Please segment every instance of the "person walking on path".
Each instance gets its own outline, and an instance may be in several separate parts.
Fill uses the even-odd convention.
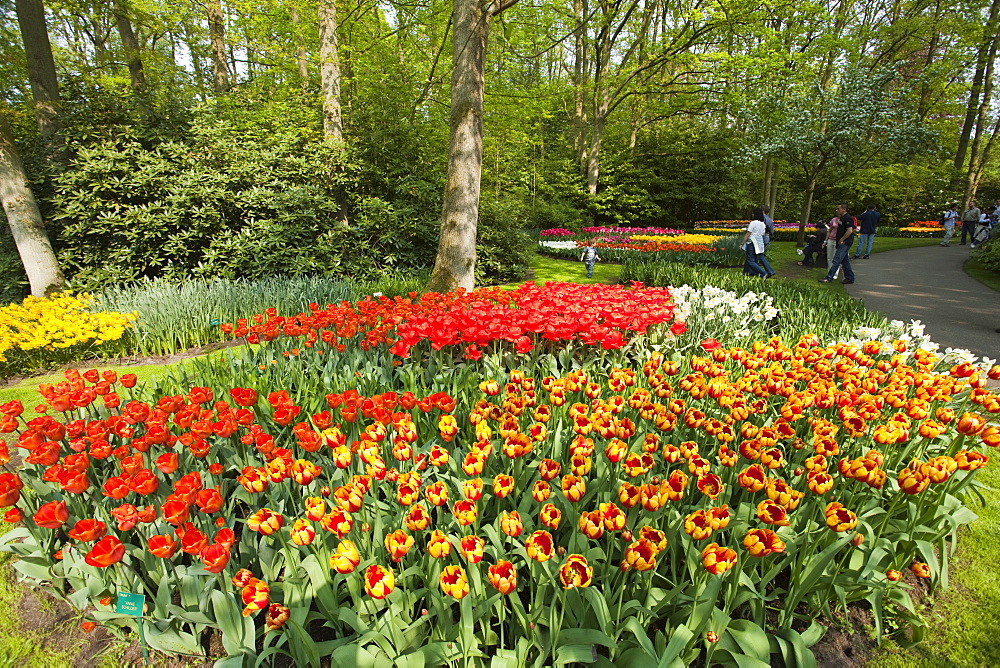
[[[942,216],[942,222],[944,227],[945,233],[944,237],[940,245],[944,247],[950,246],[950,240],[954,234],[954,230],[958,215],[955,204],[949,204],[947,209]]]
[[[863,259],[869,259],[874,238],[876,233],[876,229],[882,215],[877,211],[874,203],[869,203],[866,211],[858,217],[859,225],[858,244],[854,255],[854,259],[858,259],[863,255]]]
[[[588,240],[587,245],[585,246],[581,255],[581,261],[585,263],[587,272],[587,277],[592,279],[595,263],[600,260],[595,244],[595,240]]]
[[[765,230],[764,241],[765,249],[770,244],[772,236],[774,232],[774,223],[769,214],[770,210],[768,205],[763,205],[760,207],[763,217],[762,219],[765,225]]]
[[[961,240],[960,245],[966,245],[967,233],[969,237],[974,236],[975,228],[980,219],[981,213],[980,209],[976,205],[975,200],[971,200],[968,207],[962,214],[961,219],[962,223],[961,234]]]
[[[766,229],[763,219],[764,215],[762,209],[759,207],[754,209],[751,217],[752,219],[747,228],[740,247],[745,250],[745,258],[744,273],[769,278],[773,277],[775,273],[768,262],[764,253],[764,237]]]
[[[838,218],[835,236],[836,244],[836,251],[831,265],[826,276],[819,282],[830,283],[835,279],[838,270],[842,265],[844,272],[844,279],[843,284],[848,285],[855,283],[855,275],[850,264],[850,248],[852,244],[851,238],[856,226],[854,217],[848,213],[848,204],[840,203],[837,207]],[[830,236],[834,236],[832,231]]]

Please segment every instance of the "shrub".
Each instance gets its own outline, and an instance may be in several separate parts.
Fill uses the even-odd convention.
[[[526,222],[527,214],[525,206],[517,200],[512,199],[496,200],[489,199],[483,201],[480,208],[476,252],[475,279],[476,285],[503,283],[522,279],[530,264],[531,253],[534,243],[531,237],[523,231]]]
[[[994,229],[993,238],[984,245],[979,247],[973,252],[975,257],[980,260],[984,267],[996,272],[1000,272],[1000,232]]]

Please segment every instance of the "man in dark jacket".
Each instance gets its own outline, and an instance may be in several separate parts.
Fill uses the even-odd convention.
[[[854,284],[855,276],[850,264],[850,249],[853,242],[852,238],[856,225],[854,217],[848,213],[848,206],[845,202],[837,205],[837,214],[839,218],[836,231],[836,246],[835,254],[827,274],[825,278],[819,281],[823,283],[829,283],[833,281],[837,274],[838,269],[842,266],[844,270],[845,279],[842,284]]]
[[[869,203],[866,211],[858,217],[859,227],[859,241],[854,255],[854,259],[858,259],[863,255],[863,259],[869,259],[873,242],[881,215],[876,209],[874,203]]]

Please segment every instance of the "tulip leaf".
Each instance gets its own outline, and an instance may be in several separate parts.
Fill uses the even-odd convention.
[[[315,599],[320,609],[328,619],[333,620],[339,619],[340,607],[335,592],[329,580],[330,568],[321,566],[315,554],[311,554],[302,561],[301,565],[310,577],[311,587],[315,595]]]
[[[625,666],[629,668],[658,668],[657,660],[643,649],[638,647],[634,647],[623,652],[621,658],[617,663],[618,665]]]
[[[636,617],[629,617],[624,626],[628,630],[634,635],[641,649],[651,658],[657,656],[652,642],[647,635],[646,631]]]
[[[319,668],[320,664],[320,656],[315,642],[312,638],[303,628],[300,624],[293,619],[289,619],[284,628],[287,629],[290,644],[292,651],[298,662],[304,661],[310,668]]]
[[[555,657],[555,665],[563,665],[571,663],[582,663],[587,664],[594,663],[598,657],[595,645],[585,644],[563,644],[557,649]],[[562,633],[559,638],[562,639]]]
[[[767,635],[762,628],[749,621],[739,619],[731,622],[726,631],[735,641],[745,655],[764,661],[768,661],[770,654],[770,649]]]
[[[166,630],[159,630],[155,624],[146,624],[144,630],[144,636],[148,645],[154,649],[167,654],[179,654],[191,656],[204,656],[196,635],[177,630],[168,626]]]
[[[359,644],[349,644],[340,647],[333,652],[330,657],[332,665],[342,668],[372,668],[375,664],[375,656],[365,648]]]
[[[611,637],[599,631],[589,628],[570,628],[561,630],[559,638],[561,642],[571,645],[596,644],[611,648],[615,647],[616,643]]]
[[[46,560],[40,558],[26,557],[22,557],[13,563],[13,568],[26,577],[31,578],[37,581],[46,581],[52,579],[52,573]]]
[[[197,610],[193,611],[185,609],[175,605],[168,605],[166,608],[170,615],[186,621],[198,624],[211,625],[215,625],[215,620],[206,614]]]
[[[223,647],[231,656],[245,652],[250,654],[254,654],[255,638],[255,627],[252,617],[243,617],[239,606],[232,597],[219,590],[212,590],[211,598],[217,622],[222,635]]]
[[[675,663],[681,656],[688,644],[695,635],[686,625],[681,624],[673,629],[670,635],[670,639],[659,658],[658,668],[667,668]]]
[[[780,630],[776,633],[776,637],[786,642],[790,650],[789,654],[783,653],[786,664],[790,668],[816,668],[816,661],[813,654],[806,645],[801,635],[796,630],[786,628]]]
[[[852,535],[848,534],[840,537],[818,554],[814,555],[807,560],[803,573],[796,578],[794,585],[788,595],[783,602],[784,609],[788,611],[794,610],[805,596],[814,589],[818,580],[822,577],[830,563],[834,560],[838,552],[852,540]]]

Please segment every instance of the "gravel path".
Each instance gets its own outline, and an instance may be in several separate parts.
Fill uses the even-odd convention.
[[[904,321],[921,320],[932,340],[946,347],[965,348],[981,357],[1000,358],[1000,298],[1000,294],[965,274],[962,267],[969,254],[969,246],[953,245],[948,248],[937,246],[904,249],[875,254],[870,259],[850,260],[856,275],[856,283],[845,287],[850,295],[863,300],[869,310],[881,312],[889,318]]]

